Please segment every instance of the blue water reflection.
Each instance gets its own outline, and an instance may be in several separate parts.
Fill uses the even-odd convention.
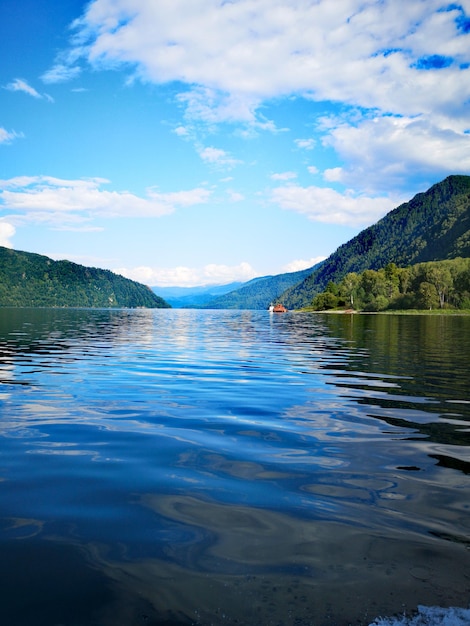
[[[469,545],[469,450],[470,402],[467,379],[470,359],[470,318],[290,314],[273,316],[261,311],[1,310],[0,315],[0,503],[0,541],[9,557],[0,568],[0,582],[9,583],[0,608],[1,624],[38,624],[209,624],[332,624],[367,623],[376,615],[393,613],[422,604],[466,604],[470,578]],[[42,593],[33,593],[25,609],[24,596],[31,593],[23,568],[32,568],[31,580]],[[71,564],[81,573],[70,591]],[[43,579],[49,576],[55,592],[44,592]],[[78,618],[70,608],[75,601],[84,605]],[[90,580],[94,581],[97,596],[90,597]]]

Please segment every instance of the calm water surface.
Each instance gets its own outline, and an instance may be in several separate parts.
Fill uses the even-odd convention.
[[[470,600],[470,317],[293,314],[271,315],[265,312],[157,310],[0,310],[0,625],[5,626],[116,626],[210,624],[321,626],[368,624],[377,616],[414,611],[418,604],[468,607]]]

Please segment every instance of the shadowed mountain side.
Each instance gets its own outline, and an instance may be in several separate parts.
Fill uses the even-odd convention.
[[[223,309],[267,309],[271,302],[278,300],[280,295],[287,289],[301,282],[315,270],[321,264],[317,264],[311,268],[295,272],[266,277],[256,278],[243,285],[242,287],[210,301],[202,308]]]
[[[399,206],[374,225],[364,230],[351,240],[341,246],[312,273],[300,283],[287,289],[280,298],[288,308],[301,308],[310,304],[315,295],[323,291],[329,281],[338,282],[347,274],[351,272],[359,273],[367,269],[381,269],[391,262],[402,267],[424,262],[451,259],[458,257],[470,257],[470,176],[453,175],[434,185],[426,192],[418,194],[410,201]]]
[[[43,255],[13,250],[0,246],[0,306],[7,307],[93,307],[116,308],[167,308],[171,306],[148,287],[107,270],[87,267],[67,261],[55,261]]]

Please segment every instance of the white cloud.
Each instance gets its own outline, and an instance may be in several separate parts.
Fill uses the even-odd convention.
[[[207,147],[205,148],[200,148],[198,152],[202,160],[210,164],[225,167],[231,168],[235,166],[241,162],[237,160],[224,150],[212,147]]]
[[[91,219],[95,217],[158,217],[172,213],[177,209],[205,203],[211,192],[203,188],[196,188],[192,190],[162,193],[154,189],[148,189],[145,197],[138,196],[127,191],[108,191],[101,188],[110,182],[101,178],[70,180],[60,179],[48,176],[22,177],[0,181],[0,202],[7,208],[16,214],[22,215],[31,220],[62,224]]]
[[[291,171],[286,171],[288,172],[276,173],[273,174],[269,177],[273,180],[278,181],[285,181],[292,180],[298,177],[296,173]]]
[[[59,54],[56,65],[42,77],[47,82],[59,82],[77,75],[87,62],[94,70],[119,69],[127,73],[130,81],[181,86],[176,100],[185,110],[185,123],[174,131],[183,138],[199,121],[211,128],[223,122],[242,125],[237,136],[251,137],[258,130],[276,131],[274,123],[263,117],[263,105],[287,97],[342,104],[343,120],[323,120],[316,130],[323,134],[324,145],[334,150],[343,162],[324,172],[325,180],[361,190],[366,214],[377,215],[384,200],[374,197],[391,188],[404,189],[407,180],[414,179],[414,186],[438,181],[439,176],[454,172],[469,172],[470,136],[470,32],[459,25],[470,12],[469,0],[453,4],[440,0],[242,0],[220,2],[204,0],[157,2],[153,0],[92,0],[73,26],[75,34],[69,49]],[[216,147],[199,148],[200,157],[208,164],[231,168],[238,163],[231,155]],[[319,142],[307,136],[293,140],[299,150],[312,150]],[[338,217],[355,220],[354,212],[339,210]],[[351,205],[355,197],[345,194],[340,206]],[[295,186],[290,192],[291,196],[300,188]],[[311,165],[311,175],[319,171]]]
[[[305,260],[300,259],[294,260],[282,267],[281,272],[286,272],[287,273],[299,271],[310,268],[322,261],[327,257],[321,256],[313,257],[309,259]]]
[[[10,239],[14,236],[16,231],[13,225],[1,219],[0,222],[0,246],[11,248],[13,247]]]
[[[187,287],[211,284],[224,284],[236,281],[246,281],[251,279],[258,275],[248,262],[243,262],[236,266],[231,266],[216,264],[209,264],[201,268],[192,268],[183,266],[179,266],[174,268],[155,268],[144,266],[133,268],[117,268],[114,271],[126,277],[151,286],[178,286]]]
[[[259,274],[252,268],[250,264],[246,262],[243,262],[236,266],[230,266],[218,264],[209,264],[204,267],[203,272],[209,283],[214,283],[218,282],[227,283],[235,281],[241,281],[250,280]]]
[[[54,84],[56,83],[65,82],[77,77],[81,73],[81,69],[77,66],[71,66],[64,63],[58,63],[53,67],[42,75],[41,78],[42,81],[47,84]]]
[[[329,182],[338,182],[342,179],[344,174],[343,169],[344,168],[338,167],[334,168],[330,168],[325,170],[323,174],[325,180]]]
[[[226,93],[206,86],[194,86],[188,91],[182,92],[178,97],[178,101],[186,107],[186,115],[188,119],[193,119],[200,120],[209,125],[213,125],[222,122],[244,122],[252,124],[257,124],[261,127],[266,127],[270,122],[257,121],[256,115],[255,111],[259,104],[259,99],[242,95]]]
[[[343,195],[331,188],[323,188],[315,186],[303,187],[296,185],[275,188],[272,193],[272,201],[284,209],[293,211],[307,216],[310,220],[325,223],[346,225],[355,227],[368,225],[375,222],[400,203],[398,200],[387,197],[368,197],[347,192]]]
[[[294,142],[298,148],[304,149],[307,150],[311,150],[315,147],[316,143],[314,139],[312,138],[308,138],[310,139],[296,139]]]
[[[10,91],[18,91],[23,92],[33,97],[38,99],[42,98],[41,94],[24,80],[19,78],[17,78],[5,86],[6,89]]]
[[[178,126],[178,127],[174,129],[174,133],[179,136],[182,137],[187,137],[190,133],[190,132],[187,127],[182,126]]]
[[[329,169],[324,172],[325,179],[330,182],[340,182],[348,186],[360,187],[369,192],[376,192],[386,188],[402,188],[407,184],[411,171],[416,182],[431,183],[449,172],[467,174],[470,170],[470,135],[447,128],[435,126],[422,117],[411,118],[386,116],[363,120],[355,124],[344,123],[333,124],[324,140],[326,144],[332,146],[348,166]]]
[[[235,2],[208,2],[204,0],[174,0],[170,3],[147,0],[93,0],[75,26],[76,34],[71,51],[60,56],[60,63],[76,71],[78,59],[83,56],[94,68],[129,68],[141,80],[159,84],[178,81],[191,87],[182,97],[190,114],[210,122],[225,120],[255,122],[258,107],[265,100],[279,96],[301,95],[319,100],[330,100],[407,115],[423,113],[465,119],[470,90],[469,69],[465,64],[470,61],[469,33],[459,31],[457,20],[464,10],[439,0],[372,0],[368,2],[361,0],[258,0],[239,0]],[[48,75],[49,80],[60,79],[66,72],[55,67]],[[439,57],[446,60],[440,69],[434,69],[432,59]]]
[[[20,133],[16,133],[15,131],[8,131],[4,128],[0,126],[0,144],[5,143],[9,143],[15,139],[19,138],[24,136]]]
[[[319,171],[317,167],[315,166],[308,166],[307,169],[310,174],[314,175],[318,173]]]
[[[4,88],[10,91],[17,91],[25,93],[37,99],[45,99],[50,102],[54,102],[53,98],[47,94],[41,94],[26,81],[20,78],[15,78],[12,82],[7,84]]]

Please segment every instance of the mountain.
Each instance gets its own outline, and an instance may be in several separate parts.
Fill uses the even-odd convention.
[[[287,289],[280,298],[288,308],[300,308],[309,305],[316,294],[324,290],[329,281],[338,282],[349,272],[361,272],[367,269],[381,269],[391,262],[401,267],[424,262],[451,259],[459,257],[470,257],[470,176],[453,175],[434,185],[428,191],[416,195],[412,200],[397,207],[378,222],[362,231],[357,236],[341,246],[312,273],[299,284]]]
[[[239,288],[215,299],[206,304],[204,308],[225,309],[267,309],[272,301],[276,301],[285,290],[301,282],[315,270],[320,264],[305,270],[277,275],[256,278],[246,283]]]
[[[212,300],[219,296],[241,287],[245,283],[239,282],[222,285],[208,285],[193,287],[152,287],[153,291],[165,299],[172,307],[181,308],[196,308],[207,304]]]
[[[67,261],[55,261],[43,255],[13,250],[0,246],[0,307],[79,307],[134,308],[138,307],[155,308],[169,308],[169,304],[152,292],[149,287],[123,277],[108,270],[87,267]]]

